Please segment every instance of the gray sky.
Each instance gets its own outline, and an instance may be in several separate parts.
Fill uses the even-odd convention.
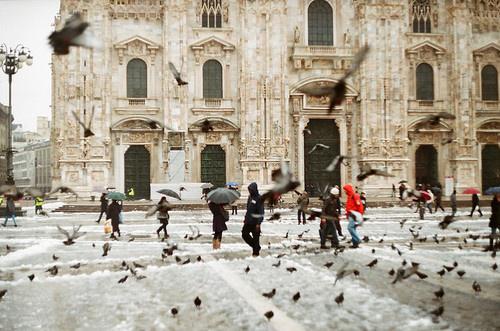
[[[53,29],[52,25],[59,8],[59,0],[0,0],[0,44],[4,43],[9,47],[14,48],[18,43],[22,44],[30,49],[34,58],[33,66],[23,66],[19,72],[13,76],[12,91],[12,104],[15,123],[21,123],[26,130],[36,131],[36,116],[50,116],[51,92],[51,75],[49,63],[51,62],[51,51],[46,39]],[[0,102],[8,106],[8,76],[0,70]]]

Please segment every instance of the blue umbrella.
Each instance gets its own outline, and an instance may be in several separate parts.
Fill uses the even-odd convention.
[[[492,187],[488,188],[485,192],[486,195],[489,195],[500,194],[500,186],[496,186],[498,187]]]
[[[238,183],[236,182],[230,182],[226,183],[226,186],[231,187],[237,187],[238,185]]]

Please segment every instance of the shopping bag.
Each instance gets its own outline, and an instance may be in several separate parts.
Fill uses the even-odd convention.
[[[112,231],[111,221],[110,220],[106,220],[104,224],[104,233],[107,234],[111,233]]]

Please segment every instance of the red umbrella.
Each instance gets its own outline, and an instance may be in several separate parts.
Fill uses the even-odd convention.
[[[430,194],[425,191],[419,191],[422,199],[427,200],[425,201],[431,200],[431,198]]]
[[[478,194],[481,192],[477,189],[473,188],[468,188],[464,190],[463,193],[464,194]]]

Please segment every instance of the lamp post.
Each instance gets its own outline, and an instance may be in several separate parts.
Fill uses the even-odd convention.
[[[7,47],[4,43],[0,47],[0,65],[3,72],[9,76],[8,80],[9,84],[9,103],[7,137],[7,141],[8,145],[6,153],[7,165],[7,174],[6,185],[14,185],[13,167],[12,132],[12,113],[11,94],[12,76],[18,72],[23,66],[25,64],[29,66],[33,64],[33,58],[28,48],[20,44],[13,49]]]

